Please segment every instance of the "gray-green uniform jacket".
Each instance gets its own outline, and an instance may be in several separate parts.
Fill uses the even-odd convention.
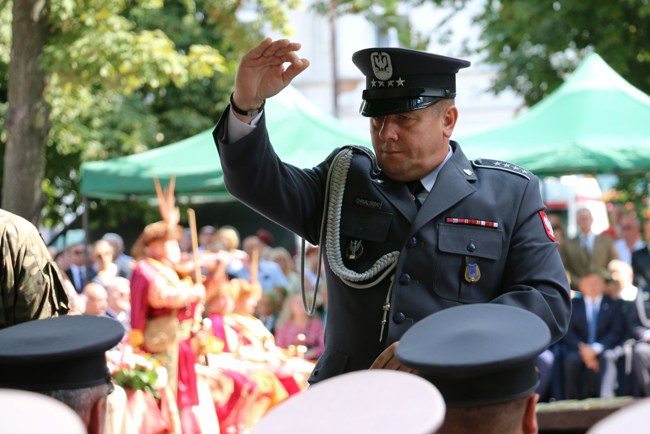
[[[48,252],[44,241],[35,226],[21,217],[0,209],[0,289],[0,329],[23,322],[66,314],[69,310],[68,299],[58,268]]]
[[[327,291],[327,314],[325,350],[309,380],[315,382],[346,372],[368,368],[381,351],[399,338],[415,322],[436,311],[464,303],[497,302],[521,307],[537,314],[548,324],[554,341],[560,340],[567,328],[571,308],[567,278],[545,214],[538,178],[520,168],[491,160],[468,161],[456,142],[451,142],[453,155],[443,167],[432,190],[418,212],[406,184],[385,177],[368,150],[353,149],[339,214],[327,224],[339,226],[338,248],[345,267],[357,273],[364,273],[382,256],[398,251],[399,259],[387,276],[368,288],[360,289],[350,285],[333,272],[329,259],[335,256],[325,248]],[[339,148],[314,169],[302,169],[283,163],[275,153],[269,140],[264,117],[250,134],[234,143],[226,143],[228,114],[226,110],[214,132],[228,190],[242,202],[314,244],[319,244],[328,173]],[[386,324],[382,329],[382,319],[386,310]]]

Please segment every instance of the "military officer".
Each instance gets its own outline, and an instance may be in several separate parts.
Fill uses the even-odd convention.
[[[81,419],[89,434],[103,434],[106,421],[109,396],[114,388],[105,353],[119,343],[124,335],[124,328],[119,322],[106,317],[83,315],[72,315],[29,321],[0,330],[0,389],[15,389],[36,392],[56,399],[71,408]],[[46,416],[34,414],[38,418]]]
[[[539,382],[539,375],[535,363],[535,358],[548,347],[550,336],[548,328],[538,316],[519,308],[493,303],[479,303],[453,307],[430,315],[405,332],[396,350],[396,357],[407,367],[415,369],[417,375],[431,382],[442,393],[447,409],[443,426],[436,432],[440,434],[487,433],[514,434],[533,434],[538,432],[536,406],[539,396],[534,392]]]
[[[549,327],[554,342],[564,335],[570,314],[568,283],[544,207],[537,178],[524,169],[508,163],[485,159],[468,161],[457,142],[450,140],[459,113],[454,103],[456,72],[470,65],[468,61],[421,52],[394,48],[371,48],[354,53],[353,62],[367,78],[360,113],[370,118],[370,130],[374,151],[352,145],[337,149],[314,169],[300,169],[283,163],[273,150],[268,136],[263,108],[265,99],[274,96],[309,66],[309,61],[298,56],[299,43],[267,38],[243,57],[238,68],[230,104],[213,132],[229,191],[241,201],[321,248],[326,267],[328,306],[325,350],[309,380],[315,382],[343,373],[371,367],[400,368],[394,354],[395,342],[417,321],[434,312],[460,304],[492,302],[518,306],[537,314]]]

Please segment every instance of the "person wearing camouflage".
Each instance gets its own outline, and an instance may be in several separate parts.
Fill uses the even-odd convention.
[[[0,270],[0,329],[23,322],[66,314],[69,309],[69,300],[59,270],[47,249],[44,241],[36,227],[21,217],[0,208],[0,249],[1,255]]]

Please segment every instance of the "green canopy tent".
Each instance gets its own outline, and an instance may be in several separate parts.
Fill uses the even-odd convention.
[[[202,198],[211,201],[234,201],[225,188],[221,168],[211,129],[179,142],[137,154],[104,161],[86,162],[81,165],[81,194],[86,197],[120,200],[127,199],[145,199],[155,197],[153,177],[158,177],[165,186],[172,175],[176,176],[176,194],[181,197]],[[336,147],[348,144],[370,146],[369,134],[339,120],[315,106],[294,88],[289,86],[276,96],[268,100],[265,109],[269,134],[277,153],[284,161],[299,167],[311,167],[316,165]]]
[[[571,174],[615,174],[645,172],[650,170],[650,97],[631,85],[620,76],[597,54],[591,54],[583,60],[570,77],[554,92],[507,125],[479,133],[458,138],[465,154],[471,159],[483,157],[504,160],[517,164],[540,176],[555,176]]]

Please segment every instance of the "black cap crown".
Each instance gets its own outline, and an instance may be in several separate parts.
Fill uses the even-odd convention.
[[[366,77],[366,88],[363,93],[363,101],[360,111],[363,116],[378,116],[406,112],[420,109],[430,106],[442,98],[454,98],[456,94],[455,75],[461,68],[465,68],[471,65],[469,61],[413,50],[397,48],[371,48],[356,52],[352,58],[354,63]]]
[[[90,387],[108,383],[111,379],[107,366],[105,352],[115,346],[124,337],[124,328],[118,321],[105,317],[78,315],[57,317],[30,321],[0,330],[0,388],[10,388],[37,391],[45,391],[63,389],[76,389]]]
[[[472,407],[496,404],[521,398],[531,393],[536,388],[539,378],[534,359],[550,344],[550,332],[546,324],[536,315],[523,309],[499,304],[472,304],[452,307],[433,314],[414,324],[402,337],[396,351],[397,359],[406,366],[417,369],[419,375],[433,383],[440,391],[449,407]]]

